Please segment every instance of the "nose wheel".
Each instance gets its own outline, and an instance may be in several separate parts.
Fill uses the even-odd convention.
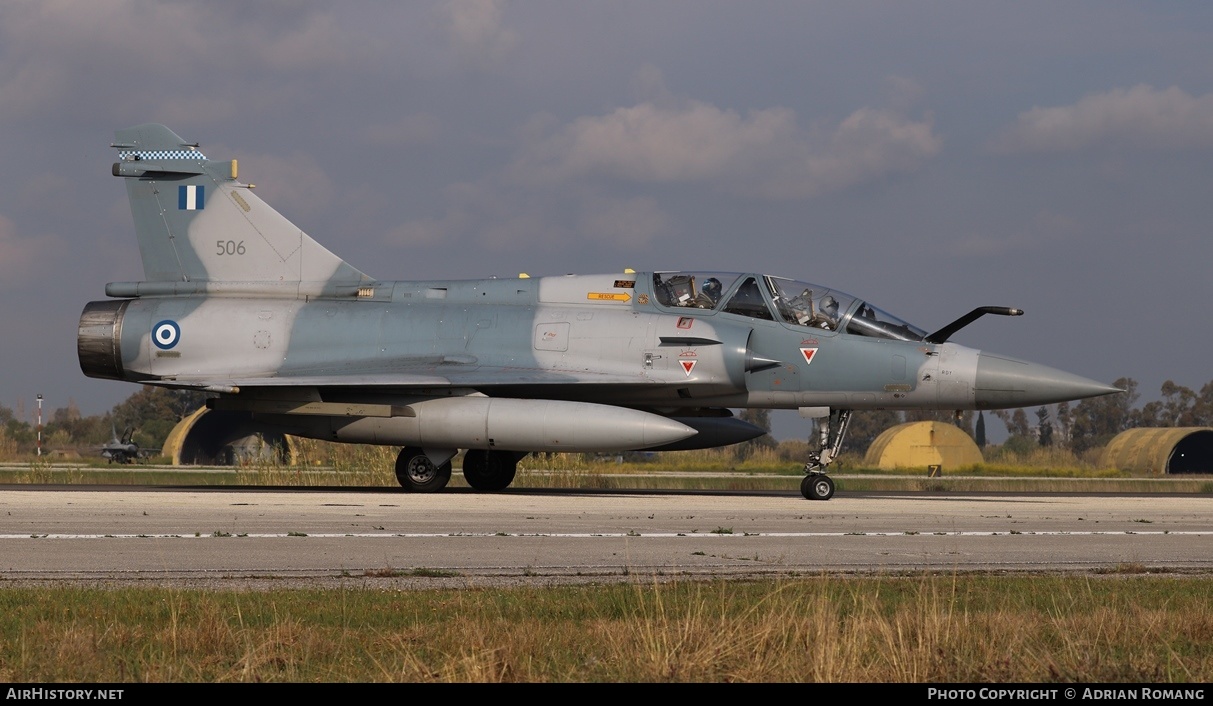
[[[808,475],[802,480],[801,487],[801,493],[806,499],[815,500],[828,500],[834,495],[835,487],[834,481],[825,474],[816,473]]]
[[[839,453],[851,419],[851,410],[831,410],[829,415],[819,419],[816,448],[809,453],[809,460],[805,465],[804,471],[806,475],[801,484],[801,493],[807,500],[829,500],[835,493],[835,482],[825,474],[825,469],[832,463]]]

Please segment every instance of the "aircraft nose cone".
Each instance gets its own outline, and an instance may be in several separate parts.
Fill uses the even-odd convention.
[[[1045,366],[1009,357],[983,352],[979,354],[974,387],[975,400],[979,408],[1007,408],[1033,406],[1081,399],[1123,392],[1120,388]]]

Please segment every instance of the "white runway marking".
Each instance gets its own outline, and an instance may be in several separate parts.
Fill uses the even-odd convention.
[[[479,538],[498,537],[555,538],[717,538],[721,539],[765,537],[772,538],[884,537],[965,537],[1026,536],[1124,536],[1128,535],[1155,536],[1201,536],[1213,533],[1212,529],[1208,532],[1196,531],[1019,531],[1003,532],[982,531],[940,532],[818,532],[652,533],[500,533],[341,533],[337,534],[315,533],[231,533],[189,535],[183,534],[18,534],[0,535],[0,540],[43,539],[193,539],[286,538],[291,539],[314,538],[336,539],[345,538]]]

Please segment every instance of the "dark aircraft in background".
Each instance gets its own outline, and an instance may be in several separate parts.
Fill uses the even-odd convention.
[[[144,281],[109,283],[104,290],[111,299],[87,303],[79,322],[78,351],[82,370],[88,376],[218,393],[207,405],[226,422],[211,426],[216,441],[263,430],[332,441],[402,446],[396,464],[397,479],[408,491],[437,492],[450,480],[452,457],[464,449],[463,475],[474,490],[497,491],[511,484],[518,460],[530,452],[608,452],[707,448],[738,443],[765,433],[731,414],[738,408],[796,409],[818,422],[801,489],[807,499],[829,499],[835,486],[825,471],[841,445],[853,409],[977,410],[1034,406],[1120,392],[1111,386],[1051,368],[950,342],[950,336],[983,314],[1019,315],[1021,310],[983,306],[930,334],[859,298],[809,281],[747,272],[667,271],[467,280],[397,281],[374,279],[331,253],[255,195],[237,176],[236,161],[214,161],[162,125],[147,124],[116,132],[114,174],[126,183],[144,270]]]
[[[134,428],[128,426],[120,438],[112,426],[112,439],[101,447],[101,456],[107,459],[109,463],[117,463],[121,464],[132,463],[156,454],[148,450],[142,449],[133,441]]]

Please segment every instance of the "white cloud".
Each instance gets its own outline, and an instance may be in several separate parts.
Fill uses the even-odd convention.
[[[519,43],[518,35],[502,24],[502,3],[498,0],[447,0],[439,8],[446,21],[451,40],[457,53],[466,61],[482,68],[491,68],[494,63],[504,58]]]
[[[915,122],[886,111],[864,108],[852,113],[832,132],[827,147],[819,150],[807,144],[801,145],[800,160],[784,165],[790,168],[781,176],[765,181],[762,191],[774,198],[797,198],[845,188],[881,179],[895,174],[915,171],[941,150],[942,140],[933,133],[931,119]]]
[[[723,111],[706,104],[695,102],[680,110],[667,110],[650,103],[619,109],[607,116],[579,118],[550,143],[564,170],[573,173],[601,172],[622,178],[640,181],[671,182],[713,178],[727,171],[730,165],[773,143],[788,140],[794,134],[794,113],[781,109],[757,111],[744,118],[734,111]]]
[[[1189,148],[1207,148],[1213,146],[1213,94],[1195,97],[1176,87],[1161,90],[1142,84],[1129,88],[1088,95],[1072,105],[1056,107],[1035,107],[1019,115],[1015,124],[1007,129],[992,142],[993,149],[1003,152],[1073,152],[1096,146],[1121,146],[1142,149],[1171,150]]]
[[[653,184],[692,185],[759,199],[796,199],[842,189],[920,168],[942,146],[929,120],[915,121],[883,110],[860,109],[832,128],[801,129],[792,110],[777,107],[743,114],[696,101],[679,101],[667,95],[599,116],[588,116],[562,123],[549,114],[536,114],[516,131],[523,146],[505,171],[445,189],[445,215],[409,220],[386,234],[387,242],[413,246],[474,247],[496,252],[526,247],[560,250],[601,242],[626,251],[642,250],[678,229],[678,221],[662,207],[658,196],[620,193],[601,179],[630,182],[648,190]],[[653,70],[642,72],[645,85],[662,94],[660,75]],[[382,129],[374,129],[372,135],[386,137]]]
[[[120,110],[119,106],[149,104],[168,109],[185,98],[193,97],[202,114],[228,119],[234,112],[230,107],[208,108],[203,102],[229,103],[267,92],[266,83],[280,85],[286,76],[314,75],[318,71],[338,72],[342,66],[363,66],[382,45],[378,39],[365,37],[342,23],[335,10],[298,3],[231,3],[156,2],[152,0],[27,1],[17,0],[0,5],[0,116],[26,117],[66,109],[85,99],[106,110]],[[255,81],[267,68],[277,73],[267,82]]]
[[[524,179],[561,180],[578,176],[605,176],[632,181],[666,183],[708,182],[723,190],[772,199],[794,199],[837,190],[902,172],[914,171],[941,149],[941,139],[933,133],[930,120],[913,121],[889,112],[867,108],[856,111],[832,129],[800,130],[794,112],[783,107],[752,111],[744,115],[697,101],[689,101],[677,107],[647,102],[613,111],[607,115],[578,118],[556,133],[526,147],[514,167],[514,174]]]

